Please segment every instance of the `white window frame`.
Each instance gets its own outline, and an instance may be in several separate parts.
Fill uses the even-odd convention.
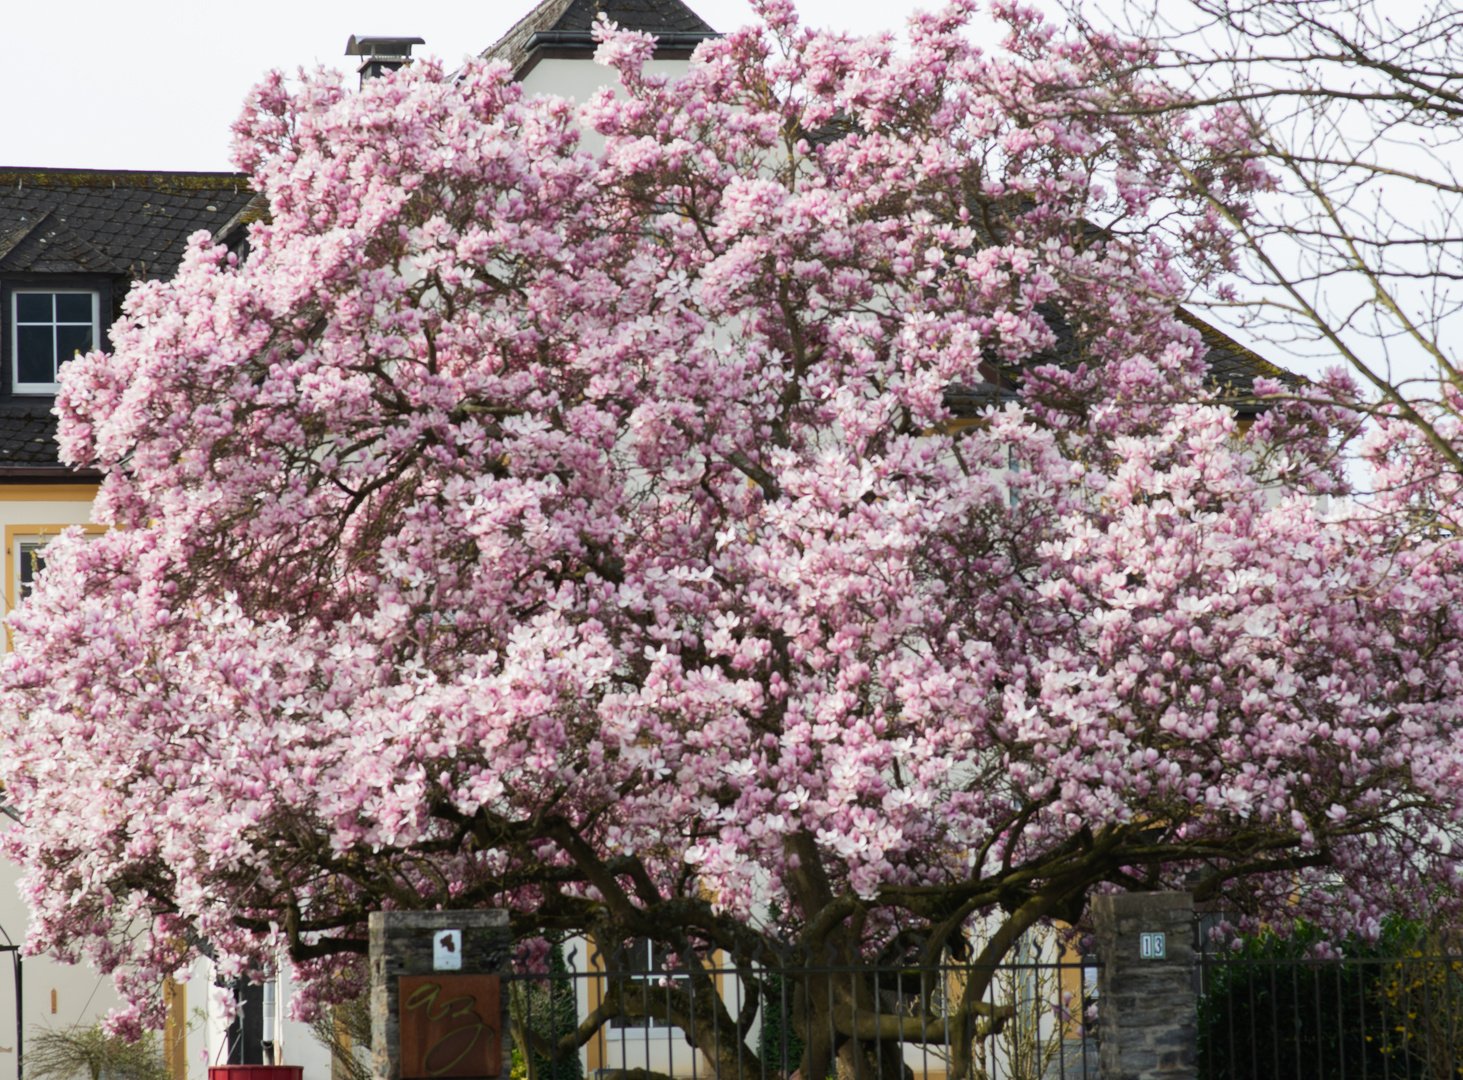
[[[11,370],[13,394],[40,394],[53,395],[59,390],[59,382],[21,382],[19,375],[19,336],[18,297],[24,295],[85,295],[91,297],[91,332],[93,349],[100,347],[100,294],[98,290],[81,287],[59,287],[38,285],[12,288],[9,315],[11,331]],[[49,325],[56,326],[54,321]]]
[[[12,536],[12,578],[14,593],[9,604],[12,608],[23,599],[25,584],[23,580],[25,565],[28,559],[37,552],[42,552],[55,537],[55,534],[32,533]]]
[[[662,982],[667,979],[674,984],[689,984],[689,975],[666,973],[656,960],[656,943],[651,938],[635,938],[630,948],[638,951],[642,944],[646,950],[644,960],[647,966],[643,971],[615,972],[603,972],[602,977],[607,980],[618,979],[642,984],[651,992],[662,986]],[[625,1026],[618,1026],[613,1019],[608,1030],[612,1039],[665,1039],[674,1034],[679,1034],[679,1029],[665,1021],[650,1017],[634,1018]],[[625,1018],[615,1018],[623,1023]]]

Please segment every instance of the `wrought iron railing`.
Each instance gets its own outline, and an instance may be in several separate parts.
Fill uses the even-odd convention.
[[[629,943],[606,955],[580,940],[549,959],[548,970],[516,972],[506,978],[513,1023],[516,1080],[612,1080],[807,1080],[803,1070],[825,1068],[827,1080],[944,1080],[952,1070],[976,1080],[1097,1080],[1097,1058],[1090,1006],[1095,986],[1095,961],[1028,953],[1024,960],[983,968],[972,964],[904,965],[794,964],[776,955],[747,964],[728,964],[719,953],[687,962],[644,943]]]

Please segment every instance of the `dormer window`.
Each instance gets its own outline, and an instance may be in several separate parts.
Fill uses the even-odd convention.
[[[11,294],[13,378],[14,392],[18,394],[53,394],[57,392],[60,366],[75,356],[93,350],[99,338],[99,296],[95,291],[70,289],[16,289]]]

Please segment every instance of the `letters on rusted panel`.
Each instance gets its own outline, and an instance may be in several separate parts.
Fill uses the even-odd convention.
[[[501,1075],[500,988],[498,975],[437,975],[399,976],[399,1021],[402,1080],[434,1080],[442,1078],[487,1078]]]

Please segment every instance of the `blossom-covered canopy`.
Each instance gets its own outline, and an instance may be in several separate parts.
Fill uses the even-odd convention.
[[[152,989],[206,941],[225,970],[264,970],[282,944],[319,994],[341,993],[375,908],[508,907],[520,938],[593,931],[603,942],[643,935],[742,957],[774,937],[821,959],[906,950],[997,958],[1039,920],[1079,920],[1093,890],[1180,887],[1272,921],[1302,914],[1359,927],[1453,887],[1460,796],[1458,550],[1442,506],[1419,518],[1425,452],[1405,428],[1379,427],[1370,451],[1398,487],[1364,507],[1351,503],[1336,452],[1353,419],[1342,409],[1279,404],[1249,423],[1206,391],[1199,336],[1174,317],[1185,283],[1225,268],[1226,237],[1154,140],[1212,148],[1238,213],[1265,176],[1245,165],[1222,118],[1141,126],[1106,104],[1167,95],[1108,63],[1139,46],[1063,40],[1026,11],[1000,8],[1012,37],[988,57],[965,37],[966,4],[912,21],[909,48],[810,31],[774,0],[758,25],[702,46],[684,79],[647,74],[650,39],[607,31],[601,53],[623,83],[583,104],[524,96],[500,64],[448,72],[428,61],[350,91],[335,76],[263,83],[238,124],[237,157],[271,208],[243,263],[200,233],[175,280],[135,288],[110,353],[70,363],[59,402],[64,455],[107,474],[95,511],[107,535],[59,539],[33,596],[10,619],[3,782],[27,824],[8,836],[36,913],[30,944],[118,968],[146,1021],[159,1015]],[[1004,372],[1018,399],[955,418],[946,392]],[[1051,364],[1056,327],[1082,344]],[[995,935],[967,941],[978,916]]]

